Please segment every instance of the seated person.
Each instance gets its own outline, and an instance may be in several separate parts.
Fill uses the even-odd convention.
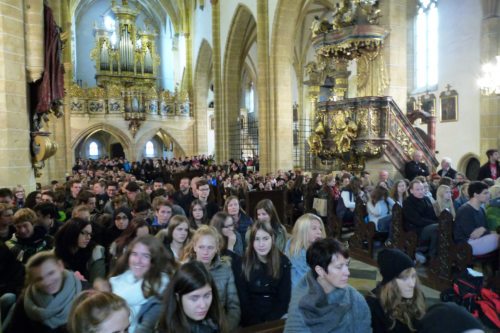
[[[447,303],[438,303],[429,308],[426,314],[421,321],[421,326],[418,332],[421,333],[484,333],[485,331],[483,326],[480,321],[472,316],[465,308],[454,303],[449,302]]]
[[[437,246],[438,234],[437,230],[438,226],[438,221],[432,204],[429,198],[425,195],[424,186],[420,180],[413,180],[409,187],[410,195],[405,199],[402,210],[403,214],[405,229],[408,231],[415,230],[418,236],[420,241],[426,242],[430,242],[429,247],[429,256],[434,257],[437,253]]]
[[[388,189],[383,187],[379,185],[371,192],[370,199],[367,204],[367,209],[368,213],[369,221],[375,223],[377,231],[384,232],[389,232],[390,227],[392,219],[392,208],[395,203],[393,199],[389,197],[389,193]]]
[[[481,255],[492,252],[498,248],[499,235],[495,234],[491,234],[487,227],[486,213],[482,206],[489,201],[489,191],[488,187],[484,182],[474,181],[469,184],[468,192],[470,200],[458,210],[456,219],[454,225],[454,239],[456,243],[467,242],[472,248],[473,255]]]
[[[441,185],[437,188],[436,195],[436,200],[433,205],[436,216],[439,216],[444,210],[448,210],[451,214],[454,220],[456,215],[452,198],[452,191],[450,186],[445,185]]]
[[[54,253],[47,251],[43,251],[32,256],[26,265],[27,282],[25,290],[17,302],[11,319],[5,330],[6,333],[34,332],[39,333],[53,333],[66,332],[66,325],[73,300],[87,286],[82,284],[82,282],[76,278],[73,272],[65,270],[62,262],[56,257]]]
[[[288,316],[284,333],[298,332],[302,333],[313,332],[372,332],[371,325],[371,315],[368,305],[361,294],[348,284],[349,270],[349,254],[341,243],[331,238],[316,240],[307,251],[306,257],[310,270],[307,274],[292,291],[292,295],[288,311]]]
[[[38,252],[51,249],[53,244],[53,238],[48,233],[47,229],[41,225],[36,225],[38,217],[32,209],[26,208],[21,208],[14,215],[14,225],[16,229],[16,233],[5,243],[14,254],[19,261],[26,263],[31,256]]]
[[[495,185],[490,188],[490,198],[489,202],[486,207],[486,215],[488,227],[489,231],[497,231],[497,233],[500,233],[500,185]]]
[[[4,242],[9,240],[14,234],[16,230],[13,224],[13,205],[6,203],[0,203],[0,242]]]
[[[425,300],[424,295],[421,289],[414,263],[408,255],[398,249],[384,249],[378,255],[377,262],[383,279],[378,287],[366,299],[371,311],[373,333],[414,332],[425,313]]]
[[[130,311],[124,299],[110,292],[86,291],[79,294],[72,306],[68,321],[68,327],[69,333],[86,333],[90,332],[99,333],[106,333],[110,332],[117,333],[124,333],[128,331],[129,323],[129,317]]]

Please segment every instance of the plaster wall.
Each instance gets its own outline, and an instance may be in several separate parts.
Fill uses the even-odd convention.
[[[438,98],[440,93],[446,90],[446,85],[450,84],[458,93],[458,122],[440,122],[440,98],[437,99],[437,108],[436,149],[440,153],[435,156],[439,159],[446,156],[451,157],[455,166],[466,154],[484,155],[480,150],[480,120],[479,116],[480,106],[480,92],[476,81],[480,74],[480,47],[481,5],[479,1],[468,1],[440,0],[439,5],[439,63],[438,90],[434,92]]]
[[[194,60],[198,59],[198,56],[202,41],[205,39],[211,47],[213,47],[212,40],[212,26],[211,22],[212,18],[212,6],[207,1],[202,11],[198,6],[194,12],[193,27],[193,58]],[[194,77],[194,70],[193,75]]]

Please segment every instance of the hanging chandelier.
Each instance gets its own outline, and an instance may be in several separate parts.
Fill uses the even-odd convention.
[[[496,56],[494,61],[484,64],[481,69],[482,73],[481,77],[478,80],[478,84],[480,88],[483,95],[500,95],[500,56]]]

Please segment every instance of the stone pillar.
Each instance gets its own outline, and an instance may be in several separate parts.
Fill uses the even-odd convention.
[[[389,80],[389,85],[382,94],[393,98],[400,108],[404,110],[406,105],[407,93],[407,27],[408,23],[407,12],[407,0],[386,0],[380,2],[380,7],[382,14],[380,25],[384,27],[389,33],[384,43],[383,55],[385,60],[385,69],[386,67]]]
[[[25,187],[28,192],[35,189],[35,180],[31,162],[30,145],[29,113],[27,104],[26,67],[26,57],[24,27],[24,14],[25,8],[22,1],[8,1],[0,0],[0,125],[0,157],[0,183],[2,187],[12,187],[19,184]]]
[[[227,160],[228,148],[225,131],[227,127],[223,120],[224,119],[222,103],[223,99],[222,93],[221,74],[221,51],[220,28],[220,4],[218,0],[211,0],[212,8],[212,32],[213,54],[213,70],[214,92],[215,135],[215,156],[217,163],[221,163],[226,160]]]
[[[27,4],[24,12],[26,41],[25,44],[26,50],[27,74],[29,82],[34,82],[41,79],[44,68],[44,11],[43,0],[34,0],[36,1],[31,1]]]
[[[186,73],[185,77],[187,82],[185,82],[185,88],[186,86],[188,93],[189,91],[189,97],[192,102],[193,100],[193,89],[192,80],[193,70],[192,72],[193,64],[193,54],[192,50],[193,46],[193,42],[192,37],[190,33],[185,33],[184,35],[185,39],[186,51]],[[192,107],[190,109],[190,116],[193,116],[194,111]]]
[[[274,148],[273,132],[276,133],[276,129],[277,120],[272,113],[270,109],[269,57],[269,32],[268,9],[268,4],[266,0],[257,0],[257,86],[259,114],[259,148],[260,170],[262,174],[276,170],[277,163]],[[287,129],[291,129],[291,126]]]
[[[500,55],[500,0],[482,0],[483,19],[481,25],[480,56],[482,64],[488,63],[494,60],[496,55]],[[487,158],[485,154],[486,150],[500,147],[500,115],[498,111],[500,108],[500,96],[496,95],[490,96],[481,96],[480,101],[480,154],[482,163],[486,162]]]

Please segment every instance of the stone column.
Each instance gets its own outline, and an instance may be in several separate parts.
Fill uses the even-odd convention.
[[[12,187],[19,184],[25,187],[28,192],[35,189],[35,179],[31,163],[30,146],[29,112],[27,102],[25,37],[24,32],[24,14],[25,8],[22,1],[10,1],[0,0],[0,125],[0,157],[0,183],[2,187]]]
[[[480,56],[482,64],[488,63],[494,60],[496,55],[500,55],[500,0],[482,0],[483,19],[481,25]],[[500,127],[500,115],[498,111],[500,108],[500,96],[496,95],[490,96],[481,96],[480,101],[480,155],[482,164],[487,160],[485,153],[486,150],[500,147],[500,139],[499,135]]]
[[[220,4],[218,0],[211,0],[212,8],[212,32],[213,54],[213,68],[214,90],[215,137],[215,155],[217,163],[221,163],[227,159],[228,149],[226,134],[225,132],[227,127],[223,120],[224,119],[222,103],[223,99],[222,93],[221,74],[221,51],[220,28]]]
[[[276,132],[276,120],[270,109],[269,57],[269,32],[268,9],[268,1],[264,0],[257,0],[257,86],[259,114],[259,148],[260,172],[263,174],[267,172],[274,171],[277,164],[276,157],[274,153],[274,140],[272,132]]]
[[[382,12],[380,23],[389,33],[384,43],[383,56],[385,60],[385,66],[389,80],[389,85],[385,90],[383,95],[392,96],[395,101],[401,109],[405,110],[407,95],[407,27],[408,23],[407,12],[407,0],[386,0],[380,2],[380,8]]]

